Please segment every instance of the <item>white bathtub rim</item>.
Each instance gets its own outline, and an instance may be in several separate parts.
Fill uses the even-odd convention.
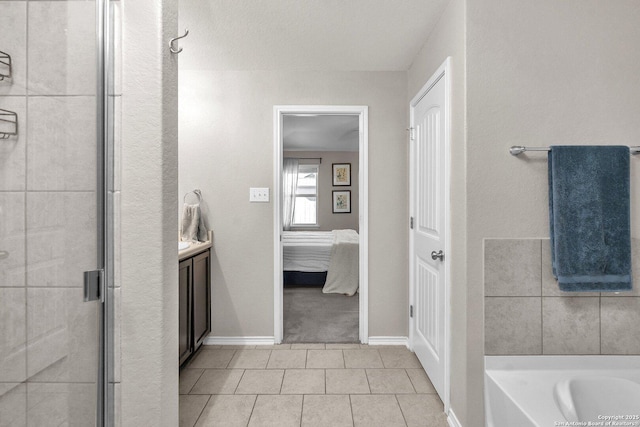
[[[485,406],[488,426],[504,425],[506,419],[511,420],[509,413],[514,414],[513,410],[493,415],[492,408],[496,402],[508,401],[518,412],[517,416],[520,423],[524,422],[524,418],[534,426],[544,426],[553,425],[557,421],[566,421],[557,405],[552,390],[556,383],[565,379],[590,375],[602,375],[623,378],[629,378],[640,384],[640,356],[610,356],[485,356]],[[502,396],[490,396],[491,385],[496,393],[502,393]]]

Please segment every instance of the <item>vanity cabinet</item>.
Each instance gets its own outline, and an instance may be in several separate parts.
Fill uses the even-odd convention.
[[[211,330],[210,306],[211,302],[210,263],[210,250],[208,249],[195,255],[181,260],[179,264],[179,360],[180,366],[193,354],[197,351]]]

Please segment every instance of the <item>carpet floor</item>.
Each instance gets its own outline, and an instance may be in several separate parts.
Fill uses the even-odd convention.
[[[284,288],[284,330],[283,343],[352,343],[359,342],[359,294],[350,297],[338,294],[322,294],[322,287],[290,287]]]

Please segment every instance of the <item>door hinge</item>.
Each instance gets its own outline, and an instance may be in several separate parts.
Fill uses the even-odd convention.
[[[413,305],[410,305],[410,317],[413,318]]]
[[[414,218],[412,217],[410,217],[410,229],[413,229],[414,227]]]
[[[84,300],[85,302],[98,300],[103,301],[104,288],[104,270],[100,269],[99,270],[87,271],[84,272]]]
[[[414,130],[416,130],[412,127],[410,127],[406,129],[409,133],[409,137],[412,142],[415,139],[414,134]]]

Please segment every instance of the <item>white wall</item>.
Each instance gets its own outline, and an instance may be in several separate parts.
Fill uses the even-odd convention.
[[[606,2],[599,0],[577,0],[563,1],[547,0],[507,2],[499,0],[478,0],[467,4],[467,115],[469,156],[467,160],[468,228],[468,303],[469,411],[467,419],[469,426],[482,426],[482,401],[474,396],[481,396],[483,341],[483,251],[483,238],[548,238],[547,162],[545,153],[533,153],[517,159],[508,154],[510,145],[546,146],[552,144],[613,144],[636,145],[640,144],[640,48],[640,3],[633,0]],[[638,191],[632,191],[632,234],[637,238],[640,234]],[[640,180],[637,157],[632,162],[632,188],[639,188]]]
[[[359,207],[358,202],[359,192],[358,188],[359,158],[359,152],[340,152],[324,151],[320,152],[298,151],[284,151],[284,157],[303,158],[322,158],[322,162],[319,164],[318,193],[318,228],[310,228],[296,227],[295,230],[303,230],[310,229],[324,231],[339,229],[348,229],[359,230]],[[333,186],[332,163],[351,163],[351,186]],[[334,214],[332,208],[333,204],[332,191],[351,190],[351,213],[339,213]]]
[[[211,58],[210,68],[195,70],[180,69],[180,170],[179,191],[181,195],[194,188],[201,188],[205,199],[207,220],[214,231],[213,270],[213,336],[273,336],[273,204],[248,203],[249,186],[271,187],[273,180],[273,105],[369,105],[369,218],[370,336],[404,336],[408,335],[407,236],[408,210],[406,166],[407,150],[406,131],[406,72],[234,71],[215,71],[215,58]],[[193,47],[181,55],[198,54],[197,46]]]
[[[121,259],[121,325],[121,422],[123,426],[178,426],[178,319],[177,198],[177,58],[169,54],[166,41],[177,33],[177,1],[125,0],[123,6],[122,145]]]
[[[430,35],[408,72],[408,84],[407,103],[412,99],[447,57],[451,56],[452,78],[452,142],[451,153],[452,157],[451,174],[451,246],[450,250],[451,272],[451,407],[458,419],[466,426],[470,423],[466,416],[466,407],[468,402],[479,397],[467,392],[467,359],[466,355],[467,343],[467,323],[481,319],[481,313],[467,313],[466,238],[466,154],[465,115],[466,111],[465,98],[466,92],[465,83],[465,0],[451,0],[434,30]]]

